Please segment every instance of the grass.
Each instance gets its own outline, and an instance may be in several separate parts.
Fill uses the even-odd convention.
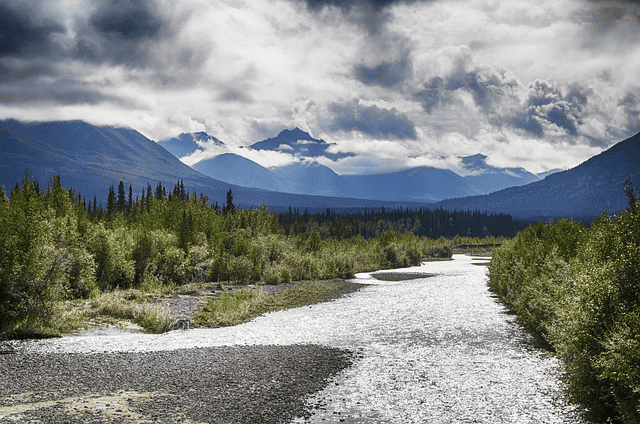
[[[102,317],[110,317],[118,320],[128,320],[137,324],[143,328],[145,332],[156,334],[168,331],[174,319],[165,309],[158,305],[144,301],[139,303],[137,292],[132,294],[125,292],[112,292],[103,294],[91,300],[88,310],[84,313],[90,318],[98,319]]]
[[[212,299],[199,309],[194,318],[194,322],[198,325],[213,327],[237,325],[263,314],[270,312],[307,305],[321,301],[337,291],[342,290],[343,286],[339,281],[330,283],[315,281],[306,281],[280,291],[272,295],[267,294],[259,288],[247,289],[242,289],[235,292],[226,291],[216,298]]]

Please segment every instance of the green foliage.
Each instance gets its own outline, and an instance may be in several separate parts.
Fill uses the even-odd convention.
[[[45,191],[27,175],[8,198],[4,189],[0,189],[0,337],[20,329],[56,327],[50,320],[58,313],[61,302],[93,298],[119,290],[137,290],[166,293],[183,284],[225,281],[239,283],[279,284],[305,280],[352,278],[356,273],[388,268],[416,265],[429,257],[451,257],[453,244],[461,242],[461,238],[435,240],[415,235],[423,216],[406,210],[373,212],[348,217],[328,211],[323,214],[324,221],[314,221],[313,216],[305,214],[304,231],[286,233],[280,221],[281,216],[263,207],[246,209],[233,204],[233,194],[229,191],[222,211],[205,196],[186,193],[183,182],[179,182],[169,191],[159,183],[140,189],[141,195],[134,202],[132,186],[127,190],[123,182],[109,188],[105,212],[95,198],[87,205],[79,195],[63,187],[59,177],[54,177]],[[456,214],[462,220],[475,219],[473,226],[491,224],[478,214]],[[459,226],[451,215],[446,215],[452,231]],[[497,221],[514,223],[511,219],[500,216]],[[390,218],[399,220],[391,226]],[[296,215],[290,214],[294,225]],[[379,218],[375,225],[369,220]]]
[[[614,219],[605,214],[593,221],[591,228],[585,229],[581,225],[567,220],[545,224],[539,223],[524,230],[513,240],[496,249],[489,267],[489,286],[505,303],[517,313],[519,319],[554,350],[565,363],[569,393],[573,399],[588,406],[597,420],[620,420],[625,423],[640,422],[640,211],[634,189],[627,187],[627,195],[631,194],[629,210]]]

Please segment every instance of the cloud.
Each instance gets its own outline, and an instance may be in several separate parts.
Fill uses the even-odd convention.
[[[330,6],[337,7],[346,10],[350,10],[359,7],[367,7],[375,11],[380,11],[396,4],[402,4],[413,3],[421,1],[429,1],[427,0],[361,0],[357,1],[347,0],[305,0],[305,2],[310,9],[317,10]]]
[[[38,17],[39,10],[28,2],[6,2],[0,4],[0,59],[7,56],[36,57],[49,55],[54,46],[52,39],[53,35],[66,32],[64,26],[47,18],[42,19]]]
[[[78,33],[73,54],[78,59],[98,63],[104,63],[123,64],[136,67],[145,67],[154,64],[155,55],[159,52],[152,47],[171,35],[172,29],[170,23],[165,19],[157,2],[153,0],[101,0],[89,15],[78,17],[75,29]],[[170,5],[165,5],[164,13],[170,12],[174,8]]]
[[[431,163],[437,158],[482,153],[512,166],[533,167],[547,155],[554,166],[576,165],[589,154],[640,131],[640,14],[636,2],[609,0],[464,0],[361,0],[251,0],[52,0],[45,2],[0,0],[0,118],[51,119],[85,119],[92,123],[130,126],[157,140],[196,129],[211,132],[231,146],[249,145],[295,126],[333,143],[338,152],[373,153],[359,163],[355,157],[335,165],[343,171],[351,164],[360,171],[374,166],[376,156],[391,162],[379,165],[386,169],[408,163]]]
[[[191,166],[201,161],[223,154],[229,153],[238,155],[250,160],[266,168],[278,167],[301,162],[302,160],[289,153],[276,151],[262,150],[259,151],[248,147],[240,146],[233,146],[225,144],[221,146],[213,143],[206,143],[201,146],[205,149],[197,151],[188,156],[181,158],[184,163]]]
[[[558,130],[567,135],[574,136],[578,134],[578,128],[581,113],[587,102],[588,91],[581,92],[576,83],[571,86],[568,93],[564,95],[557,86],[542,80],[538,80],[529,85],[530,94],[523,107],[523,110],[519,112],[510,119],[511,123],[514,127],[523,129],[537,137],[542,137],[550,131]]]
[[[119,40],[130,40],[136,42],[147,39],[152,39],[157,37],[164,25],[163,21],[158,15],[155,9],[155,5],[151,1],[129,0],[108,0],[103,2],[96,12],[89,20],[90,25],[99,33],[107,38],[115,38]]]
[[[396,61],[390,62],[383,62],[373,66],[369,66],[361,64],[355,66],[354,71],[355,77],[361,82],[367,85],[378,85],[384,87],[392,87],[402,83],[411,75],[411,62],[406,56]]]
[[[406,114],[401,113],[395,108],[388,109],[380,108],[375,105],[366,106],[359,103],[358,100],[354,100],[346,103],[335,103],[331,105],[330,109],[333,116],[333,121],[332,128],[337,131],[356,131],[371,137],[379,139],[416,139],[417,135],[415,127]]]
[[[640,88],[634,92],[628,92],[620,102],[619,104],[624,110],[624,111],[629,118],[629,128],[634,132],[640,132]]]
[[[537,79],[528,83],[523,83],[508,69],[476,64],[466,50],[460,50],[458,58],[452,59],[453,63],[444,74],[432,77],[417,87],[413,97],[427,114],[436,116],[444,111],[461,110],[466,112],[468,122],[490,127],[499,132],[503,128],[519,131],[525,136],[537,138],[547,138],[559,143],[585,142],[591,145],[607,146],[618,131],[618,127],[630,125],[634,116],[633,101],[621,101],[622,98],[633,98],[621,91],[612,88],[607,81],[597,78],[578,82],[574,81],[562,82],[554,80]],[[617,97],[617,105],[611,102],[611,96]]]

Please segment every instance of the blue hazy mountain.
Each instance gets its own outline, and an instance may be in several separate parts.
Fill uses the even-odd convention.
[[[470,184],[462,177],[452,171],[430,167],[418,167],[396,172],[370,175],[355,175],[343,176],[351,188],[351,197],[374,198],[380,200],[401,199],[408,201],[425,202],[433,202],[444,199],[479,194],[479,190]]]
[[[204,150],[201,145],[211,143],[220,146],[224,145],[223,142],[205,132],[196,132],[194,133],[183,133],[176,137],[166,139],[158,141],[159,144],[175,156],[181,158],[189,155],[197,151]]]
[[[224,194],[226,184],[203,176],[184,164],[162,147],[133,129],[110,127],[96,127],[80,121],[24,123],[13,120],[0,121],[0,147],[3,155],[0,164],[0,183],[10,191],[17,182],[21,181],[27,167],[33,178],[45,188],[53,174],[60,175],[63,185],[71,187],[88,199],[96,196],[100,199],[106,198],[109,186],[116,185],[121,180],[134,186],[136,196],[150,183],[155,186],[158,182],[172,189],[178,179],[184,180],[193,190]]]
[[[478,190],[464,179],[451,171],[434,168],[424,167],[384,174],[340,176],[328,167],[314,162],[299,162],[284,166],[267,169],[252,161],[235,154],[222,154],[193,165],[194,169],[210,177],[233,184],[287,193],[365,199],[373,200],[430,203],[454,196],[458,197],[479,194]]]
[[[485,194],[491,193],[505,188],[524,185],[532,182],[539,181],[541,178],[523,168],[502,168],[491,166],[486,163],[487,156],[480,154],[462,157],[462,165],[467,175],[463,178],[478,189],[480,193]]]
[[[349,208],[370,208],[409,206],[406,202],[386,202],[289,194],[242,187],[208,177],[187,166],[160,145],[132,129],[92,125],[79,121],[25,123],[14,120],[0,121],[0,185],[4,185],[9,195],[14,186],[22,181],[27,167],[31,178],[35,179],[44,190],[54,175],[60,175],[63,186],[70,188],[90,201],[95,195],[99,201],[105,203],[110,186],[117,186],[120,180],[134,188],[134,196],[140,194],[150,183],[154,188],[158,182],[171,190],[178,180],[182,180],[188,193],[206,194],[212,202],[224,203],[227,191],[232,188],[235,203],[244,207],[265,205],[275,210],[287,210],[290,205],[312,211],[317,210]]]
[[[71,187],[88,199],[96,196],[104,202],[110,185],[116,186],[120,180],[133,186],[135,196],[149,184],[154,186],[159,182],[171,189],[177,180],[183,180],[188,192],[204,193],[212,200],[223,204],[227,190],[232,189],[236,203],[246,207],[263,204],[277,210],[285,210],[290,206],[312,210],[423,205],[431,200],[458,197],[439,202],[435,205],[452,210],[477,210],[510,214],[516,217],[558,217],[591,218],[605,210],[613,214],[625,208],[627,203],[622,180],[629,175],[640,183],[640,134],[623,141],[572,169],[551,174],[544,179],[521,186],[507,188],[491,194],[470,196],[479,190],[464,178],[451,171],[425,167],[384,174],[341,176],[320,164],[297,165],[273,171],[239,157],[229,156],[223,157],[217,167],[227,166],[228,181],[235,174],[236,182],[253,175],[250,183],[262,189],[252,189],[208,177],[184,164],[160,145],[148,139],[132,128],[96,127],[79,121],[27,123],[8,120],[0,122],[0,183],[10,192],[14,185],[22,180],[26,168],[44,189],[54,174],[60,175],[64,187]],[[306,195],[321,191],[335,197],[288,194],[281,191],[303,191]],[[257,184],[257,178],[262,180],[262,186]],[[278,191],[266,191],[272,187]]]
[[[367,198],[351,190],[349,185],[344,178],[336,173],[328,167],[317,163],[302,162],[304,163],[295,163],[281,167],[271,168],[272,172],[282,181],[286,182],[286,187],[285,191],[293,193],[312,193],[316,195],[348,197],[363,198]],[[371,199],[378,199],[375,197],[368,197]]]
[[[563,171],[563,169],[558,168],[554,168],[554,169],[536,174],[537,177],[541,180],[545,178],[550,175]]]
[[[240,186],[274,191],[291,192],[286,190],[287,184],[271,171],[254,162],[239,155],[230,153],[226,153],[198,162],[192,166],[192,168],[205,175],[215,179]]]
[[[640,183],[640,133],[619,143],[573,168],[565,171],[553,173],[542,180],[518,187],[512,187],[487,195],[456,199],[445,200],[436,204],[446,209],[476,210],[507,213],[519,218],[569,217],[580,219],[590,219],[606,211],[612,215],[626,208],[627,200],[624,191],[623,180],[627,177],[632,177],[636,184]]]
[[[254,143],[250,147],[256,150],[264,150],[277,151],[285,153],[289,153],[297,157],[312,158],[324,156],[332,160],[353,156],[353,154],[347,153],[332,153],[327,150],[336,144],[328,143],[323,140],[314,138],[306,132],[302,131],[298,127],[291,130],[287,129],[282,131],[275,137]]]
[[[380,200],[434,202],[448,198],[490,193],[508,187],[526,184],[541,178],[521,168],[498,168],[486,164],[486,156],[479,154],[462,158],[466,176],[460,177],[451,171],[427,167],[410,169],[400,172],[374,175],[340,176],[327,167],[314,162],[314,158],[324,157],[333,160],[350,156],[344,153],[336,154],[327,151],[334,145],[313,137],[298,128],[282,130],[277,136],[253,144],[249,148],[255,150],[277,151],[294,155],[303,161],[286,166],[270,169],[276,176],[266,173],[264,168],[253,162],[241,162],[237,157],[220,155],[220,159],[211,159],[193,166],[197,170],[210,177],[241,186],[260,188],[288,193],[349,197]],[[186,133],[159,143],[180,158],[199,150],[207,143],[225,144],[206,133]]]

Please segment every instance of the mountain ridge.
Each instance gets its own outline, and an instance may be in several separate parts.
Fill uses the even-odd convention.
[[[250,189],[208,177],[189,167],[160,145],[132,129],[110,126],[94,126],[80,121],[23,122],[15,120],[0,120],[0,185],[4,185],[8,196],[14,186],[22,181],[28,168],[29,175],[43,187],[50,183],[53,175],[59,175],[64,186],[90,200],[95,196],[101,202],[106,201],[109,187],[118,185],[120,180],[134,188],[134,194],[146,189],[148,184],[155,186],[158,182],[170,189],[181,179],[188,193],[206,194],[211,202],[224,202],[228,190],[232,190],[236,204],[245,207],[256,207],[264,205],[275,210],[286,210],[291,206],[312,210],[324,210],[328,208],[367,208],[421,206],[407,202],[384,202],[368,200],[292,194],[256,189]]]
[[[626,207],[627,201],[624,191],[623,181],[628,175],[636,181],[640,181],[640,132],[634,136],[620,142],[571,169],[555,173],[542,180],[518,187],[511,187],[489,194],[458,199],[449,199],[438,202],[435,206],[453,210],[480,210],[490,212],[503,212],[518,218],[552,218],[565,217],[579,219],[591,219],[605,211],[611,214],[617,213]]]

